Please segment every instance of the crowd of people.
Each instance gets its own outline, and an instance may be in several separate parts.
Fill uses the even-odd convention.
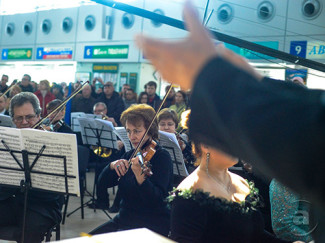
[[[94,79],[91,85],[86,85],[80,94],[72,100],[71,111],[98,114],[112,122],[113,126],[124,126],[133,149],[125,153],[122,145],[98,172],[97,191],[98,201],[92,203],[91,207],[108,208],[107,188],[118,185],[118,197],[119,213],[113,219],[93,230],[90,234],[97,234],[145,227],[179,242],[299,242],[323,242],[325,235],[322,231],[324,224],[324,162],[324,91],[308,89],[293,82],[282,82],[262,76],[243,59],[221,45],[215,46],[208,33],[202,26],[192,5],[188,2],[185,6],[184,17],[191,35],[181,42],[166,42],[143,36],[136,37],[136,43],[165,79],[171,81],[177,80],[183,90],[170,92],[156,120],[149,126],[162,101],[156,92],[157,84],[152,81],[148,82],[139,96],[127,85],[123,86],[121,93],[115,92],[113,82],[105,82],[99,78]],[[18,129],[31,127],[67,95],[70,89],[56,84],[50,88],[47,80],[41,80],[37,92],[33,87],[30,76],[25,74],[18,86],[19,94],[11,95],[14,89],[0,102],[4,114],[9,114]],[[38,243],[44,234],[44,228],[59,222],[60,196],[38,194],[30,204],[30,212],[36,214],[42,224],[31,224],[27,231],[33,241]],[[0,237],[3,237],[1,228],[11,224],[19,227],[21,196],[19,191],[0,187]],[[191,174],[175,183],[172,160],[169,153],[159,143],[159,130],[176,135],[187,167]],[[8,76],[3,75],[1,82],[1,92],[6,92]],[[102,83],[103,89],[95,90],[96,82]],[[14,240],[20,237],[20,231],[14,231]],[[189,108],[189,96],[184,90],[192,90]],[[301,201],[308,202],[307,207],[301,208]],[[64,118],[63,110],[57,117]],[[75,88],[81,83],[76,83]]]

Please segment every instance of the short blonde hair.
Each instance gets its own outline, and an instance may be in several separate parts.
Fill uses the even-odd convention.
[[[50,91],[50,84],[48,80],[42,80],[41,79],[40,84],[45,84],[46,88],[47,86],[47,91]]]

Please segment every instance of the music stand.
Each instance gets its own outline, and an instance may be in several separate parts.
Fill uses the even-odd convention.
[[[85,118],[79,117],[78,121],[80,125],[83,143],[85,145],[93,146],[97,146],[103,148],[117,149],[117,138],[114,132],[114,128],[113,124],[109,121],[107,121],[100,119],[89,118]],[[98,175],[97,174],[98,164],[100,159],[99,148],[97,154],[97,159],[95,162],[95,174],[94,179],[93,192],[90,200],[79,207],[67,215],[68,217],[82,207],[90,202],[95,204],[95,200],[97,180]],[[106,212],[107,211],[103,210],[106,215],[111,218]],[[96,207],[94,207],[94,211],[96,211]]]
[[[162,131],[159,131],[159,133],[160,145],[169,152],[170,155],[173,163],[173,173],[180,178],[184,178],[188,176],[189,174],[185,165],[183,155],[176,138],[175,134]]]
[[[78,176],[68,175],[67,162],[66,156],[63,156],[51,154],[43,154],[43,153],[47,145],[43,145],[40,149],[38,153],[30,152],[26,150],[14,150],[10,149],[6,142],[2,138],[1,143],[4,145],[5,149],[0,149],[0,151],[6,152],[10,154],[16,166],[11,165],[5,166],[0,165],[0,169],[10,172],[17,175],[17,180],[15,185],[0,183],[1,185],[11,187],[20,187],[22,192],[24,193],[24,205],[23,216],[22,233],[22,237],[21,241],[24,242],[25,238],[26,220],[27,206],[28,192],[32,189],[48,192],[53,192],[60,193],[68,195],[78,195],[79,193],[74,193],[69,191],[69,178],[76,179]],[[41,167],[36,166],[42,157],[45,158],[54,158],[62,160],[63,172],[45,172],[40,169]],[[34,178],[37,175],[42,175],[47,176],[52,183],[54,177],[57,182],[57,190],[52,190],[44,185],[44,186],[37,185],[33,186],[34,182]],[[22,163],[18,159],[16,155],[20,155],[21,153]],[[30,160],[34,157],[33,161],[30,164]],[[64,185],[62,185],[62,181],[64,181]],[[38,184],[37,182],[34,184]]]

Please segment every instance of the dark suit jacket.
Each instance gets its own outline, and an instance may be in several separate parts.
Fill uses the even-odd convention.
[[[265,79],[260,82],[249,74],[237,68],[220,58],[214,58],[206,64],[197,77],[193,91],[191,103],[192,111],[190,125],[191,136],[192,140],[216,147],[231,155],[235,156],[251,163],[268,176],[273,176],[299,193],[305,195],[324,213],[325,209],[325,160],[325,92],[320,90],[310,90],[288,82],[282,82],[269,79]]]

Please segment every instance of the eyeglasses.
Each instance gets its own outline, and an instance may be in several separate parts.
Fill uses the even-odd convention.
[[[26,122],[29,122],[37,117],[37,116],[35,113],[34,115],[30,115],[22,116],[14,117],[13,120],[15,123],[22,123],[23,119],[24,120],[25,118]]]

